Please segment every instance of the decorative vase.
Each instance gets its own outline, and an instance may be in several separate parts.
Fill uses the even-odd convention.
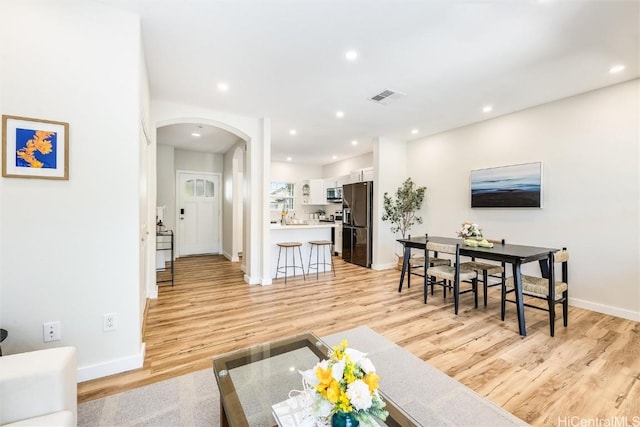
[[[336,412],[332,417],[331,423],[332,427],[355,427],[359,426],[359,421],[353,417],[352,413]]]

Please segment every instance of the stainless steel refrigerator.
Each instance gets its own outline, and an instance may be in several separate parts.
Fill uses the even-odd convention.
[[[372,261],[372,215],[373,181],[350,184],[343,185],[343,226],[342,257],[345,261],[370,268]]]

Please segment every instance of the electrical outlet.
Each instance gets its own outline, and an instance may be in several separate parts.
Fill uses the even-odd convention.
[[[56,341],[61,339],[61,326],[59,321],[55,321],[53,322],[43,323],[43,338],[44,342]]]
[[[112,331],[117,329],[117,313],[107,313],[103,315],[103,331]]]

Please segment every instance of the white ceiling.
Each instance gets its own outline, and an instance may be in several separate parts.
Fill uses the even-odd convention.
[[[232,1],[178,0],[100,0],[104,3],[129,10],[141,15],[143,39],[152,97],[253,117],[272,118],[272,160],[285,161],[289,155],[295,163],[324,164],[370,151],[372,137],[381,136],[399,140],[411,140],[638,77],[640,72],[640,2],[632,1],[505,0],[501,1],[309,0],[238,0]],[[159,131],[159,142],[188,141],[193,125]],[[404,92],[406,96],[384,107],[367,99],[385,89]],[[359,51],[359,58],[351,63],[343,57],[348,48]],[[609,74],[610,66],[621,63],[627,67],[619,74]],[[230,88],[225,94],[216,89],[217,82],[226,82]],[[164,135],[165,131],[188,133],[182,137]],[[481,112],[484,105],[493,105],[491,113]],[[342,120],[335,117],[338,110],[345,112]],[[288,131],[294,127],[298,134],[292,137]]]

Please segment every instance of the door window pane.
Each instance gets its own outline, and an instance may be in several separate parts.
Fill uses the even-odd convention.
[[[205,195],[205,197],[214,197],[215,195],[214,186],[214,182],[209,180],[206,180]]]
[[[196,191],[195,193],[196,197],[203,197],[204,195],[204,180],[200,179],[196,179]]]
[[[185,183],[184,191],[184,195],[186,196],[193,197],[194,195],[194,180],[187,180]]]

